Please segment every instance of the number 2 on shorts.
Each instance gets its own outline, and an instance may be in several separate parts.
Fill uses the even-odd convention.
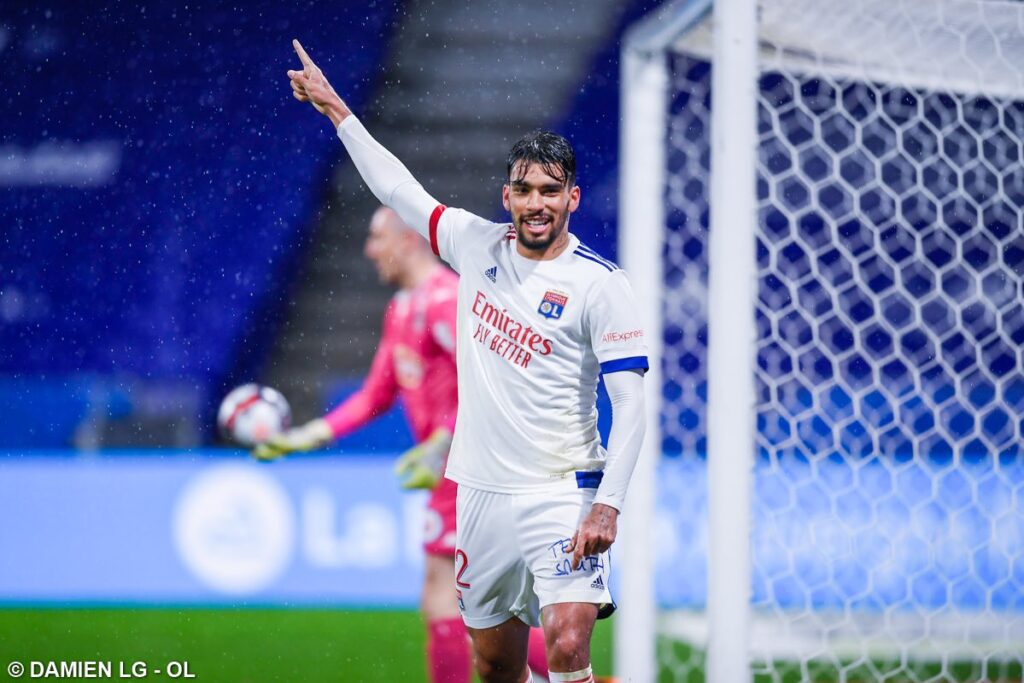
[[[457,572],[456,581],[457,587],[466,589],[470,588],[470,584],[462,581],[462,577],[468,567],[468,559],[464,551],[460,549],[456,550],[455,560],[457,565],[461,562],[461,566]]]

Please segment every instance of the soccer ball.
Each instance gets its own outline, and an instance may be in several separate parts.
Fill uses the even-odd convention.
[[[291,423],[291,412],[289,404],[281,393],[272,388],[253,383],[249,383],[238,387],[229,392],[220,405],[218,412],[218,428],[224,438],[245,447],[252,447],[289,428]]]

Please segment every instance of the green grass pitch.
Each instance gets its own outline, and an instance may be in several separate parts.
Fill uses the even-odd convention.
[[[92,608],[88,609],[0,608],[0,683],[13,680],[5,670],[12,661],[112,661],[116,680],[118,662],[145,661],[151,671],[171,661],[187,662],[195,683],[268,683],[274,681],[317,683],[426,682],[422,618],[415,611],[303,609]],[[703,653],[684,644],[660,638],[659,647],[664,668],[659,672],[658,683],[704,683]],[[831,666],[811,663],[806,670],[793,661],[771,676],[755,665],[755,683],[812,681],[816,683],[831,683],[844,678]],[[929,663],[912,666],[917,680],[974,681],[981,679],[979,662],[953,662],[943,679],[941,665]],[[612,673],[612,620],[598,622],[592,649],[595,674]],[[988,680],[1020,682],[1021,665],[992,663],[987,666]],[[861,683],[877,679],[868,664],[846,670],[844,680]],[[891,662],[873,664],[883,672],[900,669]],[[170,681],[169,676],[149,674],[147,681]],[[20,680],[31,680],[27,673]]]
[[[0,609],[0,681],[12,680],[5,671],[11,661],[112,661],[114,679],[118,676],[118,662],[145,661],[150,671],[165,667],[168,661],[187,662],[196,683],[263,683],[281,681],[312,683],[426,681],[423,625],[419,615],[412,611],[301,609],[268,609],[120,608],[74,609]],[[593,640],[593,662],[596,673],[611,673],[612,627],[608,621],[599,622]],[[150,674],[146,680],[172,680],[165,675]]]

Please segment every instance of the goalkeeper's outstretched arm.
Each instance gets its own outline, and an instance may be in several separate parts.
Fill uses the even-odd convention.
[[[297,40],[293,40],[293,46],[302,64],[302,71],[288,70],[293,96],[301,102],[309,102],[316,110],[330,119],[360,174],[378,200],[396,211],[404,222],[429,240],[429,218],[439,203],[427,193],[404,165],[369,134],[327,80],[323,73],[314,63]]]

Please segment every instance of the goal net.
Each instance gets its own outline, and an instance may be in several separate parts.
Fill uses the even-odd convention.
[[[632,51],[658,78],[624,71],[627,132],[632,96],[663,87],[646,121],[661,119],[660,130],[631,140],[660,148],[624,150],[623,241],[627,271],[657,274],[659,282],[640,288],[663,342],[656,402],[655,474],[637,485],[656,502],[644,525],[652,530],[657,677],[665,681],[706,681],[708,636],[741,638],[752,676],[757,681],[1022,681],[1024,660],[1024,77],[1024,4],[991,0],[761,0],[758,4],[756,67],[747,75],[756,94],[755,169],[736,179],[735,200],[749,190],[756,255],[748,267],[755,295],[749,309],[736,313],[709,309],[709,273],[723,264],[710,258],[714,141],[736,131],[712,131],[715,17],[708,2],[674,2],[633,36]],[[709,501],[731,499],[738,490],[708,481],[708,398],[717,378],[708,372],[708,352],[716,343],[714,317],[734,313],[753,322],[750,459],[749,572],[734,592],[750,596],[746,621],[716,615],[708,604],[708,545],[722,529],[709,528]],[[657,180],[659,231],[645,248],[636,245],[628,216],[630,173]],[[727,406],[742,424],[748,405]],[[637,581],[643,560],[637,561],[626,580]]]

